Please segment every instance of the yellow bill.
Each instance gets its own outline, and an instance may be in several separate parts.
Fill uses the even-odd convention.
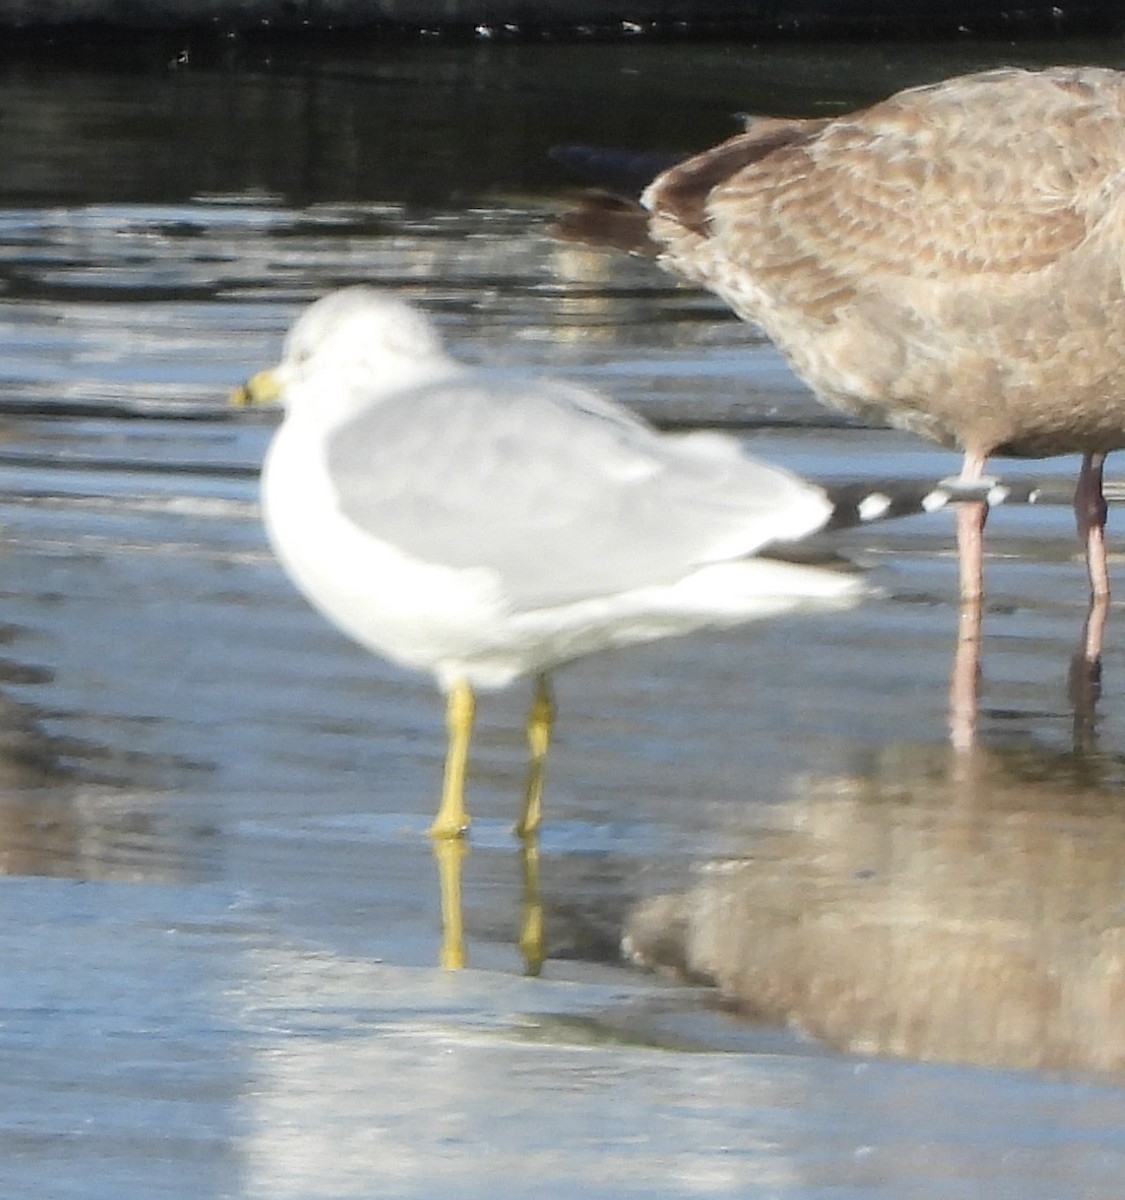
[[[280,397],[280,389],[275,370],[271,368],[259,372],[231,392],[228,403],[234,407],[250,407],[277,403]]]

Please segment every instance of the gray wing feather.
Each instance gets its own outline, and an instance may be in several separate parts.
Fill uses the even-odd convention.
[[[327,462],[342,514],[363,530],[418,559],[455,568],[483,567],[494,571],[514,608],[544,607],[675,581],[700,565],[748,555],[769,541],[798,538],[826,521],[830,507],[821,490],[747,457],[733,440],[715,435],[662,436],[625,410],[581,389],[545,382],[481,382],[470,376],[385,397],[331,434]]]

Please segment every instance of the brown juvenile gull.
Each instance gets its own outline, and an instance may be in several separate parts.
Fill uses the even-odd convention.
[[[668,269],[712,291],[770,336],[796,372],[823,401],[848,413],[887,422],[964,452],[961,481],[979,484],[989,456],[1083,455],[1073,503],[1094,597],[1103,607],[1109,591],[1104,534],[1103,462],[1108,451],[1125,447],[1125,74],[1099,67],[993,70],[903,91],[865,110],[831,119],[756,119],[739,135],[663,171],[644,189],[640,205],[597,199],[559,222],[560,235],[655,254]],[[980,604],[985,503],[965,503],[957,510],[961,596]]]
[[[585,389],[544,379],[503,380],[450,358],[423,312],[379,290],[357,286],[332,293],[310,306],[289,330],[280,367],[257,375],[233,397],[239,404],[279,399],[285,416],[269,447],[262,475],[263,514],[270,540],[285,570],[313,605],[358,643],[402,666],[431,673],[447,696],[448,743],[442,800],[431,833],[438,838],[457,837],[469,826],[463,791],[476,688],[499,688],[526,674],[539,680],[528,724],[531,766],[518,833],[533,833],[539,821],[541,773],[553,714],[544,675],[555,666],[597,651],[798,610],[848,607],[868,590],[857,573],[769,558],[760,552],[771,543],[801,539],[834,518],[833,506],[823,489],[750,457],[736,439],[713,433],[661,434],[630,412]]]

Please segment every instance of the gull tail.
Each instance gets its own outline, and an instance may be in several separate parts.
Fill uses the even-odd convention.
[[[811,536],[798,541],[772,543],[759,554],[761,558],[797,565],[830,568],[841,573],[864,574],[863,569],[826,534],[933,512],[957,502],[983,502],[989,505],[1055,503],[1067,500],[1057,488],[1032,481],[1018,481],[1009,485],[991,476],[968,482],[952,477],[944,480],[922,479],[867,480],[835,484],[821,484],[833,508],[825,524]]]
[[[1033,504],[1056,498],[1034,480],[1006,483],[994,477],[985,477],[969,482],[952,477],[935,482],[931,479],[900,479],[880,481],[867,480],[840,484],[823,485],[833,507],[832,514],[824,527],[825,531],[853,528],[880,521],[933,512],[951,503],[964,502],[983,502],[992,507],[1002,504]]]

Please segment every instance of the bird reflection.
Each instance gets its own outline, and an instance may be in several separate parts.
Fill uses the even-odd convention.
[[[103,751],[93,744],[48,735],[41,726],[39,709],[0,693],[0,876],[42,876],[85,880],[172,881],[188,875],[182,840],[185,831],[173,829],[155,808],[152,793],[114,780],[96,768]]]
[[[1121,914],[1121,863],[1125,859],[1124,758],[1082,749],[1057,752],[1026,745],[1008,749],[895,746],[875,753],[851,774],[804,781],[783,811],[784,828],[758,839],[747,856],[705,866],[691,892],[652,899],[636,909],[627,926],[625,948],[639,962],[711,979],[739,1010],[753,1018],[784,1022],[843,1051],[926,1060],[1014,1067],[1125,1072],[1125,921]]]

